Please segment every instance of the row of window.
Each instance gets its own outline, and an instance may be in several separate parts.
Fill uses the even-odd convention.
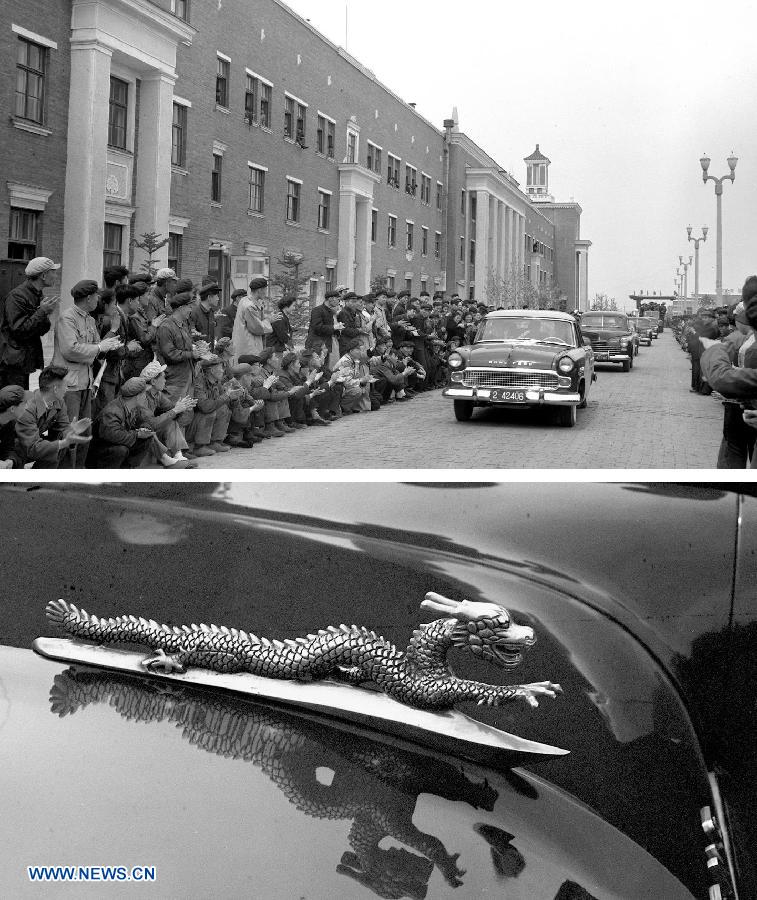
[[[271,129],[271,108],[273,84],[264,78],[247,70],[245,93],[245,119],[249,124]],[[284,137],[307,149],[308,113],[308,104],[290,94],[285,92],[283,130]],[[319,111],[316,117],[316,152],[331,159],[335,159],[335,121]],[[230,105],[231,60],[220,52],[217,56],[216,104],[224,109],[228,109]],[[419,186],[421,202],[431,206],[432,178],[422,172],[419,185],[416,167],[406,163],[404,187],[405,192],[412,196],[417,196]],[[371,141],[367,141],[366,167],[377,174],[381,174],[383,149]],[[387,184],[401,190],[400,171],[401,159],[390,153],[388,157]],[[348,128],[346,139],[346,162],[355,164],[359,159],[358,133]],[[443,198],[443,184],[437,181],[436,206],[441,211]]]
[[[387,229],[387,246],[392,249],[397,247],[397,217],[389,213]],[[415,223],[406,220],[405,243],[405,251],[414,253],[415,247]],[[425,226],[421,226],[421,254],[424,258],[429,255],[429,229]],[[377,243],[378,221],[378,210],[372,209],[371,238],[373,243]],[[436,231],[434,242],[434,255],[438,260],[441,255],[441,232]]]

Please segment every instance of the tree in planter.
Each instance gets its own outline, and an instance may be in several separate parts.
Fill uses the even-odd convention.
[[[287,295],[291,295],[299,298],[300,302],[288,310],[287,314],[292,326],[294,340],[296,344],[303,344],[309,327],[310,313],[309,297],[306,288],[310,282],[310,275],[301,276],[300,272],[305,261],[303,255],[295,251],[283,249],[280,257],[275,258],[275,263],[279,266],[279,270],[274,272],[269,280],[277,299]],[[275,310],[275,299],[273,305]]]
[[[153,277],[157,274],[159,261],[156,256],[157,252],[165,246],[169,241],[168,237],[163,239],[161,235],[155,232],[146,232],[141,235],[141,240],[132,239],[131,246],[140,249],[146,254],[147,258],[142,261],[140,270]]]
[[[607,294],[601,293],[597,293],[592,303],[591,308],[592,311],[617,311],[617,304],[615,298],[609,298]]]

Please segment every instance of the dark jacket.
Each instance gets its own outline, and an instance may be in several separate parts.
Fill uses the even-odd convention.
[[[212,350],[215,343],[216,337],[216,315],[215,311],[202,309],[201,302],[198,300],[192,304],[192,310],[189,321],[191,327],[201,334],[203,339],[208,341]]]
[[[194,363],[193,344],[189,328],[179,322],[175,317],[171,316],[159,326],[157,336],[159,356],[167,366],[166,374],[167,392],[172,396],[172,388],[183,387],[193,382]]]
[[[234,303],[224,308],[217,322],[216,333],[216,339],[220,339],[225,337],[232,338],[234,324],[236,317],[238,303]]]
[[[17,368],[28,374],[44,366],[44,361],[41,337],[49,331],[51,326],[49,315],[39,308],[44,295],[28,279],[9,292],[0,308],[0,363]]]
[[[123,365],[123,375],[125,380],[134,376],[138,376],[147,364],[153,360],[153,350],[157,345],[156,337],[157,333],[157,328],[153,326],[144,311],[140,309],[128,318],[127,327],[128,341],[137,340],[142,345],[142,350],[128,356]]]
[[[62,437],[69,424],[69,421],[65,405],[55,397],[48,406],[40,393],[37,389],[28,400],[24,403],[15,425],[16,439],[15,449],[24,464],[29,461],[46,460],[57,455],[59,451],[55,442]]]
[[[281,310],[271,319],[272,333],[266,336],[266,347],[272,347],[276,353],[282,353],[292,346],[292,328],[290,320],[285,312]]]
[[[99,417],[98,428],[98,437],[101,442],[122,446],[133,447],[138,438],[137,431],[140,427],[151,427],[151,414],[147,409],[141,406],[126,408],[123,398],[119,396],[106,405]]]
[[[757,399],[757,368],[752,368],[757,362],[754,354],[746,353],[745,366],[741,368],[733,366],[727,347],[720,343],[703,351],[701,358],[702,375],[713,389],[727,397],[735,399]]]
[[[346,307],[340,311],[337,317],[345,326],[339,335],[339,352],[343,357],[348,351],[348,347],[350,342],[361,334],[362,316],[360,310],[353,310]]]
[[[309,331],[306,343],[306,348],[311,349],[318,344],[325,345],[330,350],[334,332],[335,315],[325,303],[316,307],[312,311],[309,326]]]

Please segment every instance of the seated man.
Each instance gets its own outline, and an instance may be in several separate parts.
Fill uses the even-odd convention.
[[[15,443],[16,435],[15,428],[16,420],[25,396],[25,391],[23,387],[16,385],[10,385],[0,389],[0,469],[21,468],[20,458],[15,453]]]
[[[365,411],[371,411],[370,391],[371,385],[376,379],[370,375],[367,363],[367,355],[359,339],[354,338],[346,345],[347,351],[340,359],[334,371],[345,385],[341,403],[343,415]]]
[[[380,356],[376,356],[371,359],[370,369],[371,374],[378,379],[373,386],[372,397],[376,396],[381,404],[393,403],[392,396],[400,402],[404,402],[408,399],[405,393],[405,389],[407,385],[407,377],[416,371],[412,366],[399,364],[394,347],[390,343],[383,345],[383,351]]]
[[[397,356],[399,363],[403,364],[404,368],[411,367],[414,371],[407,375],[407,385],[406,392],[412,397],[420,390],[422,390],[426,380],[426,372],[423,368],[413,357],[414,344],[408,340],[401,343]]]
[[[227,374],[224,381],[227,390],[237,390],[242,392],[240,397],[230,403],[231,417],[225,443],[232,447],[250,448],[264,439],[255,426],[255,415],[264,409],[265,403],[263,399],[256,398],[253,394],[252,377],[254,372],[259,372],[261,367],[259,363],[256,365],[240,362],[238,364],[225,368]]]
[[[191,448],[191,455],[202,457],[228,452],[232,448],[225,442],[231,417],[231,403],[243,395],[243,390],[236,388],[229,389],[224,383],[225,371],[221,359],[214,354],[201,360],[197,368],[194,389],[194,395],[197,402],[194,417],[187,429],[186,436]]]
[[[16,437],[14,451],[21,467],[31,462],[34,468],[70,468],[72,463],[68,449],[74,446],[87,444],[92,438],[81,433],[91,426],[90,419],[82,419],[70,424],[65,404],[66,382],[68,368],[61,366],[47,366],[39,375],[39,387],[23,405],[17,415],[15,426]]]
[[[327,363],[328,352],[319,342],[315,342],[314,349],[300,351],[301,366],[307,371],[308,375],[315,373],[321,376],[317,381],[317,387],[311,396],[306,413],[307,424],[319,425],[323,423],[327,424],[341,418],[341,399],[343,394],[344,386],[337,373],[332,372]]]
[[[300,374],[301,364],[298,354],[288,351],[283,354],[279,376],[281,384],[287,389],[290,412],[290,417],[286,423],[292,427],[300,429],[307,427],[306,416],[306,401],[311,389],[314,377],[305,378]]]
[[[147,384],[146,379],[134,377],[123,384],[119,395],[105,406],[96,424],[96,433],[88,459],[89,466],[93,468],[138,468],[157,462],[169,468],[175,466],[178,461],[169,456],[166,447],[159,441],[155,432],[150,426],[152,419],[146,402]]]
[[[145,397],[145,405],[152,418],[147,425],[155,431],[159,439],[167,448],[167,452],[177,463],[171,468],[196,468],[196,463],[191,463],[181,452],[188,449],[188,444],[178,419],[186,412],[193,410],[197,404],[197,400],[191,397],[181,397],[175,404],[165,392],[166,382],[165,371],[167,367],[156,360],[152,360],[139,374],[147,383],[147,391]]]

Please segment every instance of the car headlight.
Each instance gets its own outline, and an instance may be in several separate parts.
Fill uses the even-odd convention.
[[[633,339],[629,337],[625,337],[620,340],[620,343],[621,347],[625,347],[629,344],[628,343]]]
[[[572,372],[575,366],[574,361],[570,357],[564,356],[558,361],[557,367],[559,371],[566,374]]]
[[[463,367],[464,363],[462,356],[458,353],[450,353],[448,360],[448,366],[452,369],[459,369]]]

